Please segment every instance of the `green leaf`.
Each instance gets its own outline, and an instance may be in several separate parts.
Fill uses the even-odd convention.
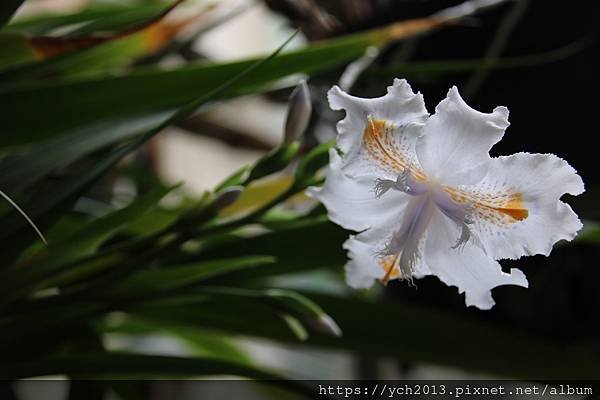
[[[161,306],[165,311],[172,306],[172,302],[179,297],[194,304],[198,295],[202,305],[197,307],[212,308],[218,305],[226,305],[226,307],[249,307],[249,309],[262,310],[257,312],[279,316],[297,338],[304,341],[308,335],[307,329],[313,332],[319,332],[327,335],[341,337],[341,330],[332,318],[318,305],[307,297],[298,293],[289,290],[273,289],[255,290],[227,287],[201,286],[178,294],[174,292],[171,297],[165,296],[164,301],[159,299],[152,302]],[[138,306],[133,305],[134,314],[140,311],[142,316],[149,316],[144,313],[145,305]]]
[[[134,274],[115,289],[124,293],[129,293],[133,290],[138,290],[142,289],[156,291],[172,290],[182,287],[193,285],[208,279],[247,269],[274,263],[275,259],[270,256],[252,256],[246,257],[221,259],[176,266],[166,266],[159,269],[142,271]]]
[[[227,297],[231,296],[251,299],[257,299],[263,301],[281,311],[284,312],[284,320],[290,325],[289,316],[302,322],[314,330],[333,336],[341,336],[341,330],[329,315],[318,305],[305,296],[293,291],[277,289],[254,290],[250,290],[231,288],[199,288],[197,292],[215,295],[215,294]]]
[[[33,193],[29,202],[23,203],[23,207],[42,229],[46,229],[51,226],[65,213],[70,210],[79,197],[105,172],[126,155],[141,145],[146,140],[142,137],[113,151],[103,153],[79,165],[78,169],[85,172],[68,178],[39,185]],[[0,226],[11,226],[10,230],[5,229],[0,231],[0,239],[4,240],[6,251],[0,255],[5,264],[17,257],[23,249],[31,243],[32,236],[18,214],[12,213],[0,218]]]
[[[135,124],[139,116],[147,117],[149,111],[155,112],[180,106],[222,84],[262,59],[258,58],[245,61],[221,64],[205,64],[188,66],[169,71],[144,69],[122,76],[96,78],[64,83],[26,83],[0,86],[0,108],[4,109],[0,117],[0,123],[7,134],[0,139],[0,146],[21,145],[51,138],[93,123],[119,118],[129,124]],[[337,41],[313,45],[301,50],[277,56],[261,68],[254,71],[219,95],[221,98],[264,90],[266,85],[291,74],[302,72],[312,73],[336,66],[355,58],[367,46],[369,41],[363,40],[357,43]]]
[[[316,179],[315,176],[319,170],[327,165],[329,161],[329,149],[334,146],[334,141],[325,143],[318,146],[311,150],[310,153],[305,156],[300,163],[296,171],[296,185],[300,188],[304,188],[312,185],[316,183]]]
[[[211,249],[194,257],[198,260],[225,257],[237,257],[253,255],[270,255],[276,257],[277,263],[249,272],[241,271],[229,278],[235,282],[259,279],[263,277],[324,268],[332,269],[341,271],[346,261],[346,256],[342,248],[342,244],[348,237],[348,232],[336,225],[328,221],[326,216],[321,216],[314,218],[310,218],[302,223],[298,222],[284,229],[253,237],[241,237],[236,240],[231,237],[221,246],[217,241]]]
[[[151,212],[154,208],[158,206],[159,201],[176,187],[159,188],[137,199],[131,204],[122,209],[113,212],[105,216],[94,220],[78,231],[60,241],[51,243],[31,261],[26,261],[26,263],[33,262],[39,263],[44,259],[51,260],[51,264],[64,263],[95,252],[99,246],[109,238],[124,230],[138,219]]]
[[[151,35],[149,31],[145,30],[129,35],[78,51],[66,53],[49,59],[39,64],[32,66],[32,79],[48,74],[56,74],[72,78],[89,76],[102,73],[117,72],[143,56],[151,54],[167,43],[157,43],[156,48],[150,41]]]
[[[99,32],[118,32],[135,26],[142,25],[164,12],[164,10],[172,5],[174,1],[158,1],[160,2],[129,4],[110,4],[92,5],[81,10],[89,16],[90,11],[96,11],[93,19],[86,24],[80,26],[72,33],[78,35],[87,35]],[[81,14],[81,11],[75,15]]]
[[[11,192],[19,192],[25,190],[36,183],[50,172],[67,166],[80,158],[118,142],[139,136],[164,122],[175,113],[172,109],[165,112],[137,116],[135,119],[130,120],[126,117],[110,119],[87,125],[66,134],[32,147],[14,152],[8,157],[0,160],[0,169],[4,172],[0,178],[0,186]]]
[[[102,20],[91,22],[86,26],[65,35],[32,36],[15,32],[0,32],[0,42],[5,35],[32,51],[32,55],[29,59],[15,58],[4,47],[0,47],[0,69],[11,71],[18,70],[18,74],[30,78],[67,74],[76,76],[118,68],[129,64],[136,58],[153,53],[167,45],[176,33],[185,27],[184,23],[177,24],[167,22],[163,18],[183,0],[174,0],[158,12],[148,16],[145,20],[135,20],[137,24],[127,25],[121,23],[121,29],[110,31],[116,24],[111,21],[123,19],[121,13],[109,19],[109,25]],[[131,22],[132,18],[125,16],[124,20]]]
[[[79,356],[44,358],[28,362],[21,362],[3,366],[0,375],[1,379],[20,379],[30,377],[53,375],[76,374],[80,376],[107,377],[180,377],[231,375],[256,379],[275,380],[285,387],[299,389],[297,384],[283,381],[282,377],[270,372],[260,370],[246,365],[208,358],[191,358],[115,353],[99,353]]]
[[[169,4],[165,2],[146,4],[123,4],[119,3],[93,4],[88,5],[74,12],[65,13],[57,12],[43,13],[25,17],[16,18],[3,28],[3,32],[15,32],[38,36],[49,34],[54,29],[72,26],[79,26],[74,32],[79,34],[89,33],[95,29],[114,30],[119,30],[132,25],[139,24],[157,14]]]
[[[89,167],[86,174],[76,176],[71,179],[63,180],[58,184],[53,186],[53,193],[47,193],[39,197],[34,197],[32,204],[27,208],[33,217],[44,215],[49,224],[54,222],[63,211],[71,207],[74,202],[86,188],[123,157],[140,146],[170,124],[188,116],[200,106],[211,100],[241,81],[241,79],[267,65],[289,42],[296,35],[294,34],[273,53],[266,58],[258,60],[232,77],[228,77],[223,83],[219,83],[201,96],[189,102],[182,107],[166,115],[165,119],[148,131],[127,144],[117,149],[102,155],[96,163]],[[13,245],[12,252],[2,255],[6,260],[16,256],[28,242],[22,235],[17,228],[13,226],[10,214],[8,218],[3,218],[1,222],[9,221],[12,228],[10,233]],[[6,232],[0,234],[0,239],[6,236]]]
[[[247,214],[258,209],[272,201],[287,191],[293,185],[293,179],[285,175],[273,177],[254,182],[249,181],[243,182],[249,185],[241,194],[237,200],[227,207],[221,210],[220,216],[225,217],[231,217],[235,215]]]
[[[25,0],[3,0],[0,4],[0,29],[7,23],[8,23],[14,14],[24,1]]]
[[[70,262],[96,251],[99,246],[109,238],[122,231],[130,224],[152,210],[165,195],[174,188],[159,188],[135,201],[128,206],[91,222],[72,234],[56,242],[52,242],[35,255],[19,264],[0,273],[0,278],[3,296],[7,297],[21,292],[27,287],[39,288],[48,283],[45,278],[55,283],[60,278],[65,280],[64,276],[57,275],[58,272],[66,269]],[[79,265],[71,274],[67,271],[70,279],[81,274],[88,274],[106,266],[105,260],[101,260],[97,263],[89,263],[85,269],[84,265]]]
[[[97,325],[97,330],[102,334],[115,334],[135,336],[154,334],[167,334],[182,341],[192,352],[194,356],[208,357],[233,361],[245,364],[251,364],[251,360],[240,347],[221,332],[208,330],[195,326],[184,325],[175,323],[167,323],[146,318],[136,318],[129,316],[116,318],[111,320],[110,316]]]
[[[37,56],[34,50],[28,44],[26,39],[20,35],[13,33],[6,33],[0,32],[0,70],[3,65],[22,64],[35,60]]]
[[[263,301],[252,299],[228,296],[216,296],[212,294],[204,294],[204,298],[199,294],[193,296],[186,296],[158,301],[127,305],[124,311],[136,318],[150,319],[165,324],[175,323],[188,326],[195,326],[229,332],[234,335],[244,335],[248,333],[248,329],[239,326],[247,325],[255,336],[269,337],[271,334],[297,344],[299,339],[298,332],[293,331],[286,321],[281,316],[286,314],[283,310],[274,308]],[[207,324],[202,321],[203,317],[209,318]],[[256,331],[262,333],[256,336]],[[196,314],[191,310],[198,310]],[[215,323],[215,318],[220,323]],[[301,329],[306,330],[303,325]]]
[[[291,331],[292,331],[299,341],[306,341],[309,336],[308,332],[302,323],[295,317],[291,315],[283,313],[279,315],[288,326]]]
[[[82,79],[69,82],[18,82],[15,74],[1,74],[0,80],[7,82],[0,91],[0,106],[4,111],[0,123],[10,134],[5,137],[0,146],[26,144],[56,135],[81,125],[119,115],[128,115],[132,116],[152,110],[160,110],[181,105],[223,83],[261,59],[252,59],[224,64],[211,64],[207,63],[182,67],[171,71],[143,68],[122,76]],[[349,36],[319,42],[302,49],[273,57],[268,64],[245,75],[244,80],[229,87],[218,95],[222,98],[264,90],[268,85],[283,77],[300,72],[314,73],[338,66],[359,57],[370,46],[380,46],[433,28],[440,24],[438,20],[419,20],[418,25],[408,21]],[[27,118],[22,118],[23,111],[27,109]],[[11,101],[1,101],[10,97]]]
[[[293,143],[287,144],[277,148],[257,161],[251,168],[247,177],[243,184],[245,184],[260,179],[283,169],[290,163],[297,154],[300,148],[300,144],[294,141]]]
[[[600,224],[596,222],[587,220],[588,221],[584,221],[584,226],[582,230],[575,239],[575,242],[580,243],[592,244],[596,245],[600,244]]]
[[[428,307],[387,302],[368,302],[363,300],[311,294],[311,298],[333,316],[345,333],[341,338],[317,334],[313,334],[302,344],[315,347],[342,350],[406,361],[421,362],[516,379],[598,379],[600,375],[600,357],[589,350],[561,345],[541,339],[518,333],[513,327],[494,324],[436,310]],[[180,304],[176,309],[150,304],[130,310],[168,321],[192,325],[199,324],[207,328],[218,329],[234,334],[267,338],[286,343],[297,343],[297,339],[282,329],[269,313],[255,311],[246,304],[242,305],[216,302],[204,307]],[[234,315],[247,315],[245,319],[235,319]]]
[[[293,291],[277,289],[267,289],[262,292],[262,296],[266,298],[268,302],[273,302],[278,306],[288,310],[289,313],[296,316],[305,323],[315,330],[322,333],[338,337],[343,334],[333,319],[317,304],[305,296]]]

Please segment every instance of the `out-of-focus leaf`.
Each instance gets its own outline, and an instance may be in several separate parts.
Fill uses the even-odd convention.
[[[246,214],[257,209],[266,204],[290,188],[293,182],[293,178],[285,175],[275,178],[258,181],[250,185],[243,191],[238,200],[228,207],[224,208],[219,215],[225,217],[230,217],[235,215]]]
[[[252,256],[230,259],[221,259],[210,261],[177,266],[169,266],[158,269],[142,271],[131,276],[115,289],[128,293],[134,290],[148,290],[159,291],[170,290],[185,286],[193,285],[207,279],[232,273],[238,271],[261,266],[271,264],[275,261],[273,257],[267,256]]]
[[[153,2],[148,4],[104,3],[88,5],[70,13],[48,12],[13,19],[10,23],[3,28],[3,32],[13,32],[35,36],[47,35],[57,28],[65,29],[71,26],[75,27],[73,33],[81,34],[94,32],[94,30],[120,30],[133,25],[140,24],[158,14],[168,6],[168,2]]]
[[[59,241],[51,243],[34,256],[0,273],[2,290],[3,295],[7,296],[11,293],[18,292],[25,286],[31,285],[35,287],[40,285],[40,278],[47,277],[54,280],[58,278],[55,274],[73,260],[92,253],[106,240],[115,234],[121,231],[140,217],[149,212],[172,188],[160,188],[142,197],[126,207],[93,221],[77,231]],[[89,269],[80,266],[75,273],[90,273]],[[95,264],[90,264],[92,271],[105,266],[103,263]]]
[[[43,216],[48,224],[53,224],[63,211],[70,208],[75,200],[79,197],[84,190],[108,169],[113,166],[126,155],[140,146],[170,124],[188,116],[200,106],[211,100],[241,81],[245,77],[259,69],[273,60],[295,35],[295,33],[274,52],[267,57],[256,61],[240,72],[210,88],[199,97],[166,115],[162,121],[142,135],[116,149],[100,156],[84,174],[78,175],[71,179],[63,180],[52,188],[53,192],[33,199],[32,203],[28,209],[33,217]],[[20,250],[30,242],[23,238],[20,229],[15,228],[12,232],[12,252],[0,256],[9,260],[19,254]],[[9,215],[4,221],[14,222],[14,215]],[[7,231],[0,233],[0,237],[5,237]]]
[[[600,244],[600,224],[596,222],[590,221],[584,221],[584,226],[583,230],[579,233],[575,239],[576,242],[581,243],[593,244],[597,245]]]
[[[50,172],[67,166],[78,159],[91,153],[122,140],[126,140],[140,135],[163,122],[173,114],[173,110],[160,113],[153,113],[146,116],[140,116],[130,121],[126,117],[106,120],[99,123],[94,123],[33,147],[14,152],[10,156],[0,160],[0,168],[3,172],[0,178],[0,186],[12,193],[22,191],[34,184]]]
[[[156,111],[176,107],[213,88],[222,84],[260,60],[253,59],[244,61],[222,64],[205,64],[189,66],[170,71],[151,69],[141,69],[125,76],[93,78],[64,83],[22,83],[6,84],[0,90],[0,106],[3,110],[0,123],[7,133],[0,142],[0,146],[20,145],[46,139],[85,124],[119,116],[130,116],[131,123],[139,115],[152,110]],[[303,49],[276,56],[268,64],[246,75],[243,81],[231,86],[218,95],[222,98],[264,90],[267,84],[294,73],[315,73],[347,62],[359,56],[371,45],[381,45],[435,28],[441,24],[438,19],[406,21],[376,30],[316,43]],[[11,81],[15,78],[9,74],[0,74],[0,80]]]
[[[251,167],[249,166],[244,166],[234,172],[220,183],[214,190],[217,194],[218,193],[230,187],[243,185],[247,180]]]
[[[163,323],[165,321],[154,321],[150,319],[133,318],[129,316],[125,317],[120,315],[117,321],[111,321],[110,317],[105,321],[99,324],[97,328],[100,333],[105,334],[143,335],[150,334],[169,334],[185,343],[193,352],[195,356],[223,359],[245,364],[251,364],[251,360],[247,356],[243,350],[227,336],[222,334],[222,332],[206,330],[200,327],[194,327],[187,325]]]
[[[3,0],[0,6],[0,29],[11,19],[14,14],[24,1],[25,0]]]
[[[75,374],[79,376],[110,377],[184,377],[201,376],[232,375],[257,379],[279,381],[275,383],[293,390],[301,390],[302,386],[283,380],[281,376],[246,365],[208,358],[190,358],[119,353],[100,353],[80,356],[48,358],[2,366],[0,376],[4,379],[17,379],[31,377],[54,375]]]
[[[256,162],[251,168],[244,184],[260,179],[283,169],[291,162],[298,153],[300,145],[294,142],[289,144],[284,144],[273,151],[267,154]]]
[[[176,221],[187,208],[183,207],[175,209],[157,208],[151,213],[145,214],[130,224],[124,229],[124,233],[133,236],[140,236],[151,235],[164,229]]]
[[[101,70],[107,65],[118,65],[130,60],[137,56],[156,50],[166,43],[190,23],[192,19],[173,23],[161,20],[183,0],[175,0],[166,9],[135,26],[131,26],[119,32],[99,35],[89,34],[84,34],[64,36],[21,36],[17,33],[8,33],[9,37],[15,42],[32,50],[33,57],[29,60],[25,60],[21,57],[13,59],[4,48],[0,49],[1,69],[10,69],[28,62],[32,63],[41,60],[52,59],[61,55],[76,52],[84,52],[71,57],[67,56],[54,63],[48,63],[45,68],[38,66],[34,69],[38,75],[44,73],[57,72],[57,67],[60,67],[62,73],[71,71],[77,73],[84,71],[86,66]],[[88,53],[85,49],[91,49]],[[1,37],[5,33],[0,33]]]
[[[303,158],[296,171],[296,184],[304,188],[316,183],[315,176],[319,170],[328,164],[329,160],[329,149],[335,144],[332,142],[319,145]]]
[[[92,10],[100,8],[105,14],[100,18],[97,17],[85,24],[81,24],[70,34],[79,36],[95,34],[99,32],[111,32],[115,33],[122,32],[126,30],[138,30],[150,24],[153,20],[156,21],[169,12],[173,8],[179,5],[172,0],[143,3],[117,4],[102,4],[96,5],[92,4],[89,6]],[[111,11],[109,15],[105,12]]]
[[[24,84],[20,87],[0,88],[0,105],[3,110],[0,121],[6,134],[0,139],[0,146],[20,145],[51,138],[86,125],[120,117],[129,124],[135,124],[140,115],[147,119],[148,111],[158,111],[184,104],[200,94],[218,86],[255,63],[257,59],[247,61],[222,64],[207,64],[183,67],[174,71],[142,70],[125,76],[98,78],[69,83],[46,83]],[[278,56],[262,68],[254,72],[219,97],[256,91],[277,79],[299,72],[313,72],[343,63],[356,55],[356,44],[330,48],[310,47],[301,51]]]
[[[499,70],[531,67],[560,61],[568,58],[586,49],[593,43],[594,39],[589,38],[585,38],[555,49],[545,52],[521,56],[500,58],[496,59],[472,59],[452,60],[418,61],[383,67],[371,67],[364,73],[370,76],[377,77],[391,77],[402,76],[415,77],[436,75],[434,76],[453,74],[468,73],[483,68],[493,70]]]
[[[333,319],[318,305],[307,297],[296,292],[288,290],[273,289],[255,290],[240,289],[227,287],[200,287],[195,291],[224,299],[233,298],[262,301],[283,313],[284,319],[290,326],[290,320],[288,316],[292,317],[311,329],[331,336],[341,336],[341,331]],[[304,334],[298,336],[303,340]],[[293,329],[296,334],[299,332],[295,329]],[[292,321],[292,328],[294,324]]]
[[[271,183],[263,183],[254,182],[272,174],[283,170],[295,159],[300,149],[299,143],[286,143],[285,140],[282,144],[263,156],[252,165],[243,167],[233,173],[217,186],[215,192],[220,192],[232,186],[252,187],[257,184],[257,190],[253,189],[245,197],[247,198],[256,191],[264,191],[261,188],[271,187]],[[291,184],[291,178],[282,177],[277,180],[279,181],[289,180]],[[279,184],[274,185],[283,187],[287,185]],[[281,192],[285,191],[282,188]],[[243,208],[248,208],[247,205]]]
[[[410,304],[374,303],[353,299],[311,294],[311,298],[333,316],[344,332],[344,336],[340,338],[315,334],[303,343],[312,346],[351,351],[375,356],[394,357],[403,361],[418,361],[507,377],[525,379],[599,379],[600,359],[594,352],[564,346],[516,333],[513,327],[502,327]],[[132,311],[162,319],[191,325],[200,324],[208,328],[218,329],[235,334],[256,336],[286,342],[295,342],[295,337],[282,330],[270,314],[254,311],[247,305],[216,303],[210,307],[182,306],[176,308],[148,305]],[[239,315],[241,311],[248,314],[246,320],[234,319],[231,315]],[[245,322],[252,319],[251,324]]]
[[[2,65],[12,64],[10,63],[18,64],[25,63],[35,59],[36,55],[33,49],[28,46],[25,39],[19,35],[12,33],[4,33],[0,32],[0,70]]]
[[[238,282],[287,273],[325,268],[341,270],[346,261],[346,256],[342,250],[342,244],[348,237],[348,232],[328,221],[326,216],[312,218],[297,224],[290,224],[289,228],[248,238],[244,237],[234,241],[231,237],[223,244],[215,243],[211,249],[196,256],[191,256],[192,261],[198,257],[199,260],[226,257],[236,257],[266,254],[276,257],[277,261],[274,265],[268,265],[250,272],[240,271],[229,279]]]
[[[162,323],[176,323],[191,326],[201,326],[205,328],[224,330],[236,335],[243,335],[249,331],[242,329],[235,331],[241,325],[249,325],[251,330],[256,329],[267,337],[273,333],[278,337],[284,337],[291,342],[298,342],[299,338],[296,333],[281,316],[287,313],[281,309],[276,309],[264,302],[254,299],[219,296],[218,298],[213,294],[198,295],[192,296],[180,296],[176,298],[138,304],[129,304],[123,309],[129,314],[136,318],[150,319]],[[211,322],[205,324],[195,317],[185,321],[190,315],[192,309],[202,310],[199,314],[206,315]],[[213,316],[207,316],[213,312],[218,313],[221,325],[213,323]]]
[[[128,225],[133,223],[139,218],[150,212],[153,208],[157,207],[159,201],[171,191],[173,187],[168,188],[159,188],[137,199],[131,204],[124,208],[116,211],[105,216],[94,220],[78,231],[58,242],[54,242],[50,244],[33,259],[25,262],[28,263],[33,262],[37,263],[43,260],[51,260],[52,264],[64,263],[74,259],[94,252],[102,243],[115,234],[124,230]]]
[[[89,160],[84,164],[79,166],[80,170],[86,172],[52,183],[51,188],[44,184],[35,192],[28,203],[22,206],[42,229],[51,226],[66,212],[70,210],[82,193],[106,171],[113,166],[127,154],[132,151],[143,143],[142,137],[115,150],[103,153]],[[12,213],[1,218],[0,226],[11,226],[10,230],[4,229],[0,231],[0,237],[4,242],[6,251],[0,255],[1,260],[12,260],[32,241],[32,235],[24,228],[28,228],[16,214]]]
[[[252,315],[267,315],[272,328],[279,330],[284,326],[288,329],[287,335],[291,334],[299,340],[306,340],[309,332],[317,332],[332,336],[341,336],[341,330],[332,317],[325,312],[321,307],[307,297],[293,291],[274,289],[253,290],[227,287],[200,286],[171,296],[137,305],[139,302],[124,307],[134,315],[144,318],[153,318],[162,319],[163,313],[168,313],[170,309],[193,307],[208,309],[220,309],[224,307],[223,312],[230,313],[234,308],[238,309],[230,315],[245,315],[247,321],[252,321]],[[225,315],[225,319],[231,318]]]
[[[299,341],[303,341],[307,340],[309,336],[308,332],[302,323],[295,317],[289,314],[283,313],[280,316],[282,320],[286,323],[290,330],[296,336]]]

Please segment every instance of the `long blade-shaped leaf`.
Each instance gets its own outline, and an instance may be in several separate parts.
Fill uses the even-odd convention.
[[[138,24],[160,13],[169,4],[162,2],[152,3],[150,4],[136,4],[120,3],[92,4],[82,7],[75,11],[66,12],[56,11],[15,18],[3,28],[3,32],[13,32],[35,36],[49,35],[54,30],[67,27],[73,27],[75,33],[88,33],[100,30],[113,31]]]
[[[233,272],[273,263],[274,257],[256,256],[249,257],[231,258],[213,260],[204,262],[175,266],[168,266],[158,269],[141,271],[132,275],[117,286],[117,290],[126,293],[137,290],[150,290],[154,291],[167,290],[171,290],[191,285],[195,285],[204,280],[224,275],[228,275]]]
[[[33,36],[12,32],[8,34],[10,39],[25,48],[30,50],[30,58],[14,57],[4,48],[0,48],[0,69],[13,69],[24,65],[37,64],[28,71],[36,71],[38,77],[42,72],[50,73],[58,71],[47,68],[57,64],[38,61],[53,59],[63,55],[78,53],[71,57],[63,57],[58,66],[67,59],[71,59],[71,72],[81,73],[81,71],[73,70],[73,66],[81,68],[94,62],[103,65],[107,62],[110,64],[111,49],[115,48],[111,57],[118,62],[124,58],[124,62],[163,46],[192,20],[175,24],[169,24],[162,20],[168,13],[180,4],[184,0],[175,0],[167,7],[158,13],[139,23],[122,29],[110,34],[71,34],[63,36]],[[105,61],[98,57],[90,57],[94,49],[108,43],[108,49],[95,54],[105,57]],[[5,32],[0,32],[0,41],[6,41]],[[84,53],[87,48],[93,50],[78,58],[77,54]],[[110,43],[122,43],[115,47],[110,45]]]
[[[8,133],[0,142],[0,146],[9,146],[29,143],[61,134],[65,131],[92,122],[112,117],[116,114],[133,116],[152,110],[161,110],[179,106],[197,97],[199,93],[207,92],[250,67],[260,59],[253,59],[220,65],[203,64],[185,67],[173,71],[149,70],[140,70],[125,76],[96,78],[66,83],[24,83],[6,84],[0,90],[0,107],[4,112],[0,119],[0,123]],[[404,21],[366,32],[320,42],[303,49],[274,57],[268,65],[245,75],[243,85],[232,85],[218,94],[221,98],[255,91],[276,80],[294,73],[313,73],[342,64],[360,56],[370,46],[384,46],[391,42],[429,31],[471,14],[492,3],[501,3],[497,0],[476,3],[469,8],[461,8],[427,18]],[[0,74],[0,81],[12,82],[18,77],[13,74]]]
[[[0,196],[4,198],[8,203],[12,205],[14,209],[16,209],[29,224],[35,231],[40,238],[44,243],[48,243],[46,239],[39,229],[27,214],[6,194],[1,190],[0,191]]]
[[[116,150],[110,152],[104,156],[84,174],[76,176],[72,179],[61,182],[62,187],[55,190],[45,196],[37,197],[33,200],[35,206],[29,207],[34,217],[43,215],[48,219],[56,219],[62,210],[68,209],[75,200],[97,179],[106,171],[126,155],[139,147],[152,137],[171,124],[189,115],[199,107],[227,90],[238,82],[274,59],[291,40],[295,36],[296,32],[273,53],[267,57],[256,61],[223,82],[215,82],[209,91],[205,91],[203,95],[188,102],[183,106],[166,114],[165,118],[145,133],[134,140]],[[13,245],[13,254],[17,254],[19,250],[29,242],[14,232],[19,230],[13,227],[13,231],[0,233],[0,238],[6,237],[7,233],[12,235]]]
[[[345,334],[340,338],[315,334],[302,344],[320,347],[358,352],[375,356],[394,357],[403,361],[417,361],[447,366],[507,377],[523,379],[598,379],[600,375],[600,357],[592,352],[563,346],[538,338],[523,335],[516,332],[513,327],[503,327],[415,305],[386,303],[311,294],[311,298],[333,317]],[[254,312],[237,304],[222,303],[211,303],[210,307],[180,305],[173,307],[150,305],[132,308],[131,312],[135,315],[139,312],[141,316],[192,325],[199,324],[207,328],[219,329],[234,334],[242,334],[295,343],[296,339],[277,325],[275,320],[267,313]],[[243,320],[230,317],[238,314],[241,308],[254,323],[250,324]]]
[[[124,208],[108,214],[89,223],[85,226],[60,240],[52,242],[30,258],[0,273],[3,277],[0,286],[4,287],[2,293],[4,297],[13,296],[28,288],[37,288],[44,285],[45,280],[50,279],[54,281],[60,278],[59,274],[69,267],[71,262],[94,252],[105,240],[127,228],[128,225],[136,222],[136,220],[156,207],[158,203],[172,188],[159,188],[138,199],[128,206]],[[67,272],[71,272],[71,277],[86,273],[92,273],[84,265],[80,265]],[[92,270],[104,267],[103,263],[91,265]]]
[[[0,4],[0,29],[11,19],[14,14],[24,1],[25,0],[3,0]]]
[[[220,360],[205,358],[191,358],[115,353],[100,353],[91,355],[41,359],[31,362],[18,363],[8,366],[2,366],[1,379],[17,379],[40,376],[70,374],[94,376],[134,376],[177,377],[227,375],[233,375],[258,379],[282,381],[282,377],[270,372],[264,371],[244,365]]]

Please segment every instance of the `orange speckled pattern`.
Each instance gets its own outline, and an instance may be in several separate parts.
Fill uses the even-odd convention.
[[[363,147],[366,151],[368,156],[376,162],[383,168],[396,175],[398,175],[407,169],[410,169],[415,179],[420,180],[426,180],[425,174],[418,168],[414,164],[406,154],[407,150],[407,145],[403,139],[402,135],[393,135],[396,128],[392,123],[386,120],[376,119],[369,117],[363,135]]]
[[[528,217],[529,213],[524,203],[522,194],[509,188],[496,193],[485,193],[474,190],[463,190],[447,187],[444,189],[454,201],[461,203],[470,203],[473,208],[475,219],[486,221],[500,227],[505,227],[515,222],[524,220]]]

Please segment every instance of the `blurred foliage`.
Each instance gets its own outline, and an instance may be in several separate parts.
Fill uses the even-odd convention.
[[[149,165],[123,158],[147,153],[146,143],[167,126],[184,123],[195,111],[217,100],[288,89],[281,79],[300,73],[311,76],[315,95],[336,81],[347,64],[361,57],[372,46],[399,52],[394,42],[438,29],[448,22],[425,18],[375,26],[358,33],[339,35],[367,22],[350,14],[336,17],[340,4],[324,6],[319,21],[326,26],[311,28],[309,37],[322,39],[295,51],[281,51],[285,45],[268,56],[225,63],[194,61],[164,68],[161,62],[166,56],[182,56],[188,44],[212,26],[228,22],[229,18],[210,19],[210,10],[199,6],[185,21],[170,22],[168,10],[179,4],[162,2],[94,4],[73,12],[44,14],[9,21],[22,1],[3,1],[0,11],[0,83],[0,189],[21,206],[47,237],[48,245],[41,244],[28,222],[9,203],[0,204],[0,310],[0,377],[8,380],[60,374],[72,377],[172,377],[210,375],[233,375],[272,380],[292,391],[303,392],[304,388],[258,365],[230,340],[239,336],[261,337],[283,343],[336,349],[355,354],[396,357],[402,363],[425,362],[501,376],[532,379],[598,378],[600,357],[594,352],[539,329],[527,330],[538,310],[518,289],[502,288],[496,293],[500,310],[487,316],[477,311],[456,312],[462,299],[428,278],[419,293],[392,285],[380,295],[340,292],[319,281],[319,271],[329,271],[339,279],[346,259],[341,245],[349,233],[328,222],[322,208],[312,206],[302,194],[307,186],[319,184],[331,142],[315,146],[315,120],[329,124],[335,119],[314,99],[316,109],[305,136],[294,135],[199,198],[191,197],[180,188],[163,184]],[[512,58],[408,61],[385,62],[390,52],[354,77],[359,90],[371,92],[365,81],[382,88],[390,75],[405,74],[430,82],[452,73],[530,66],[566,58],[581,51],[587,41],[573,41],[565,47]],[[180,339],[191,350],[188,358],[111,351],[106,345],[108,336],[116,334],[138,337],[155,333]],[[274,285],[278,278],[311,273],[314,281],[296,290]],[[319,8],[289,10],[291,2],[267,2],[301,26],[306,20],[301,13]],[[133,183],[138,194],[118,203],[113,187],[120,178]],[[598,226],[589,222],[580,242],[594,248],[598,243]],[[546,279],[547,289],[533,293],[540,302],[555,285]],[[532,274],[532,286],[543,286],[544,276]],[[428,304],[426,298],[431,291],[443,292]],[[546,273],[566,274],[555,266]],[[179,35],[192,25],[194,32]],[[293,122],[305,128],[308,121]],[[586,338],[597,347],[597,338]],[[368,2],[369,17],[374,3]]]

